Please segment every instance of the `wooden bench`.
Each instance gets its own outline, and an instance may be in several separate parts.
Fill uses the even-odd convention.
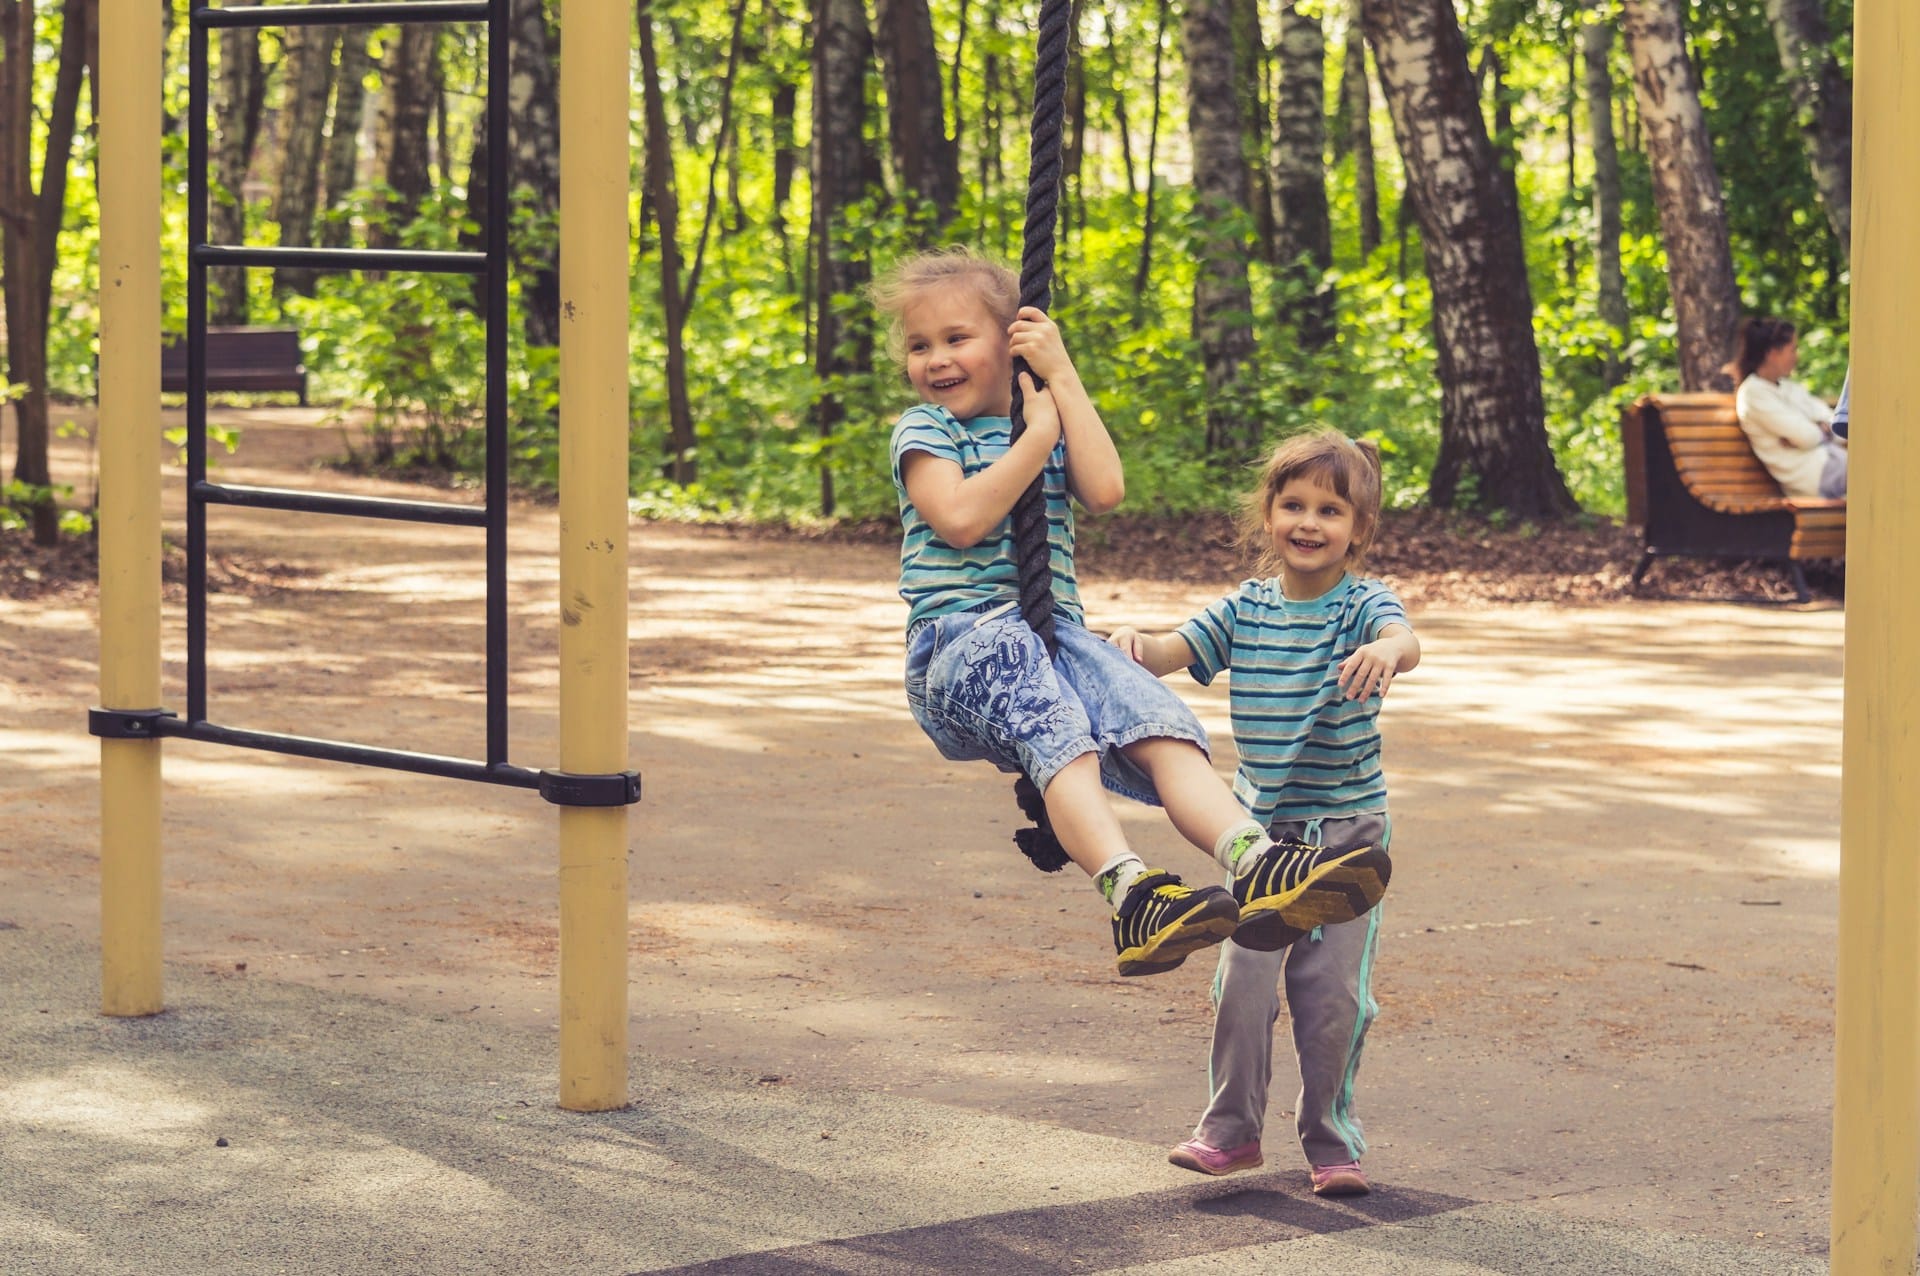
[[[206,387],[208,392],[294,391],[302,407],[307,405],[307,375],[296,329],[255,327],[209,327],[206,339]],[[162,346],[161,390],[182,393],[187,389],[187,349],[184,337],[171,335]]]
[[[1644,529],[1644,552],[1631,577],[1638,587],[1655,556],[1682,556],[1773,559],[1786,562],[1800,602],[1810,597],[1802,562],[1818,558],[1841,559],[1845,554],[1845,500],[1788,498],[1756,457],[1736,416],[1734,396],[1727,393],[1646,395],[1623,411],[1622,428],[1629,524]]]

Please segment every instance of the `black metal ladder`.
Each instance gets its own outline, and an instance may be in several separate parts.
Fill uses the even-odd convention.
[[[167,736],[537,790],[562,805],[613,806],[639,800],[639,776],[633,772],[586,776],[528,769],[508,763],[506,560],[507,506],[508,140],[509,0],[405,0],[394,2],[198,7],[191,12],[189,108],[189,225],[186,344],[187,524],[187,713],[94,710],[90,726],[94,735],[118,738]],[[226,726],[208,720],[206,510],[210,504],[485,528],[486,540],[486,757],[475,760]],[[381,270],[457,273],[482,277],[486,330],[484,503],[479,506],[217,483],[207,480],[207,272],[214,267],[272,268],[290,266],[335,270]],[[485,21],[487,29],[487,222],[483,252],[222,245],[208,242],[209,32],[217,29]]]

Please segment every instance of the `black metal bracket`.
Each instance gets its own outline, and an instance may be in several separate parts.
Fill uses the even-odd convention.
[[[638,771],[604,774],[578,774],[550,771],[539,771],[539,793],[549,802],[557,805],[583,807],[609,807],[635,804],[641,800],[641,778]]]
[[[88,728],[91,735],[105,739],[156,739],[162,735],[161,721],[177,717],[172,711],[161,709],[135,710],[115,710],[92,706],[89,710]]]

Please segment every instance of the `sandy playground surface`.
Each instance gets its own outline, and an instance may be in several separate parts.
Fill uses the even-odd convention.
[[[1843,616],[1836,610],[1645,602],[1591,607],[1427,608],[1415,616],[1428,656],[1394,691],[1384,715],[1397,858],[1379,966],[1381,1012],[1359,1087],[1379,1181],[1804,1252],[1825,1249]],[[1016,814],[1005,777],[940,760],[909,719],[898,686],[902,620],[892,549],[638,524],[632,538],[632,755],[647,795],[631,814],[633,1059],[693,1059],[741,1069],[768,1085],[848,1084],[1137,1140],[1146,1159],[1185,1135],[1204,1099],[1210,961],[1144,981],[1114,976],[1102,905],[1083,880],[1036,875],[1009,844]],[[494,1025],[550,1029],[556,1010],[555,814],[536,794],[176,742],[166,750],[166,954],[231,978],[350,990],[470,1027],[476,1047]],[[211,714],[220,723],[473,756],[483,733],[480,533],[462,529],[214,510]],[[90,592],[0,604],[0,922],[97,935],[97,747],[84,731],[98,651]],[[555,746],[555,510],[517,503],[511,560],[514,761],[550,766]],[[313,468],[341,445],[314,412],[227,409],[243,436],[227,479],[442,499],[446,494]],[[1094,623],[1173,624],[1225,589],[1101,575],[1084,582]],[[1122,816],[1149,861],[1204,872],[1155,811],[1128,806]],[[164,640],[166,703],[183,699],[182,599],[169,585]],[[1222,773],[1230,771],[1225,692],[1176,680],[1216,736]],[[1267,1137],[1270,1164],[1289,1165],[1291,1088],[1282,1076]],[[57,461],[66,480],[87,485],[84,440],[61,440]],[[169,468],[166,513],[177,539],[181,476]]]

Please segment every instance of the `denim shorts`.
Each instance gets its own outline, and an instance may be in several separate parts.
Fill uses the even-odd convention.
[[[1057,654],[1049,661],[1040,640],[1011,606],[989,605],[922,621],[909,633],[905,686],[914,718],[948,760],[987,760],[1006,772],[1024,771],[1043,791],[1060,769],[1085,753],[1098,752],[1103,784],[1115,793],[1158,806],[1152,780],[1121,752],[1122,746],[1154,737],[1185,740],[1208,752],[1206,731],[1177,694],[1120,650],[1070,621],[1056,620]]]

